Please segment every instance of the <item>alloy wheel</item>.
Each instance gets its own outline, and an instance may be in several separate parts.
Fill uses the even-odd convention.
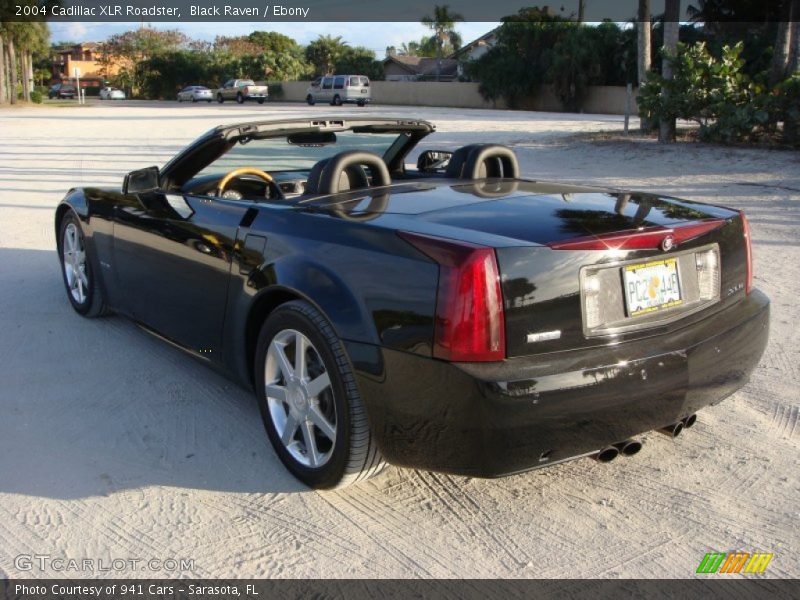
[[[86,254],[82,236],[75,223],[70,223],[65,227],[62,242],[62,261],[69,291],[74,301],[79,304],[85,304],[89,289],[89,282],[86,267]]]
[[[318,468],[326,464],[331,458],[336,441],[337,418],[330,377],[319,353],[307,336],[293,329],[284,329],[274,336],[268,347],[265,369],[265,392],[271,421],[281,442],[292,458],[305,467]]]

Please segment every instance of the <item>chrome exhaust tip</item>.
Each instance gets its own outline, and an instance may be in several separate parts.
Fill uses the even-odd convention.
[[[668,436],[672,438],[676,438],[683,430],[684,426],[683,422],[679,421],[658,430],[659,432]]]
[[[615,446],[609,446],[604,448],[594,455],[593,456],[597,461],[605,463],[609,462],[613,460],[619,455],[619,449]]]
[[[696,423],[697,419],[697,415],[695,414],[691,414],[683,420],[683,425],[685,429],[688,429],[692,427]]]
[[[642,448],[642,444],[640,441],[631,439],[614,445],[619,451],[619,453],[625,456],[632,456],[638,453]]]

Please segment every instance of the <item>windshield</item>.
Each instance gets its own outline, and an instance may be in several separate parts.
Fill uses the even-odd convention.
[[[199,172],[196,176],[222,175],[240,167],[255,167],[269,173],[284,171],[308,171],[319,161],[344,151],[353,150],[367,151],[382,157],[398,137],[397,133],[386,134],[358,133],[345,131],[336,133],[336,142],[328,145],[320,146],[303,146],[290,144],[285,137],[253,140],[245,144],[238,143],[226,153]]]

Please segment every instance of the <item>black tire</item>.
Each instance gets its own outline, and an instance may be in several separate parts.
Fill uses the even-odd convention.
[[[209,104],[213,101],[209,99],[208,101],[207,99],[207,103],[209,103]]]
[[[179,95],[177,99],[178,103],[182,103],[183,101],[183,100]]]
[[[366,102],[362,100],[360,101],[358,101],[357,105],[360,107],[364,107],[366,106]]]
[[[335,106],[341,106],[342,102],[341,98],[337,93],[333,98],[331,104]]]
[[[198,102],[197,98],[193,96],[192,99],[192,103],[196,103]]]
[[[76,312],[86,317],[91,318],[101,316],[106,313],[106,304],[102,288],[94,275],[93,265],[93,258],[91,248],[86,244],[80,221],[73,211],[69,211],[63,217],[59,228],[58,251],[62,275],[68,299]],[[85,275],[88,283],[85,287],[85,296],[82,302],[74,297],[65,266],[65,233],[70,225],[74,226],[82,246],[85,257]]]
[[[238,94],[237,92],[236,100],[238,104],[243,104],[244,102],[244,98],[240,91]]]
[[[217,100],[219,104],[222,104],[224,102],[224,98],[223,98],[222,94],[218,94],[217,96]]]
[[[265,99],[263,98],[259,98],[257,101],[259,105],[263,105],[265,101]]]
[[[308,94],[306,99],[307,103],[309,106],[313,106],[315,103],[314,97],[310,94]]]
[[[323,489],[346,486],[369,478],[380,472],[385,465],[368,425],[366,413],[345,349],[327,319],[309,303],[297,300],[285,303],[272,312],[261,328],[256,351],[255,378],[260,411],[269,438],[280,459],[292,474],[309,487]],[[331,446],[327,462],[315,468],[301,464],[285,447],[270,413],[265,387],[266,366],[268,350],[273,339],[288,330],[299,332],[309,340],[329,377],[332,396],[327,397],[335,408],[335,441]]]

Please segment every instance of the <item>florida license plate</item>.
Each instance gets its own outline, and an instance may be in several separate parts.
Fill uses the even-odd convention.
[[[648,314],[678,306],[682,303],[681,293],[677,262],[677,258],[669,258],[637,264],[628,265],[623,268],[623,278],[628,316],[633,317]]]

